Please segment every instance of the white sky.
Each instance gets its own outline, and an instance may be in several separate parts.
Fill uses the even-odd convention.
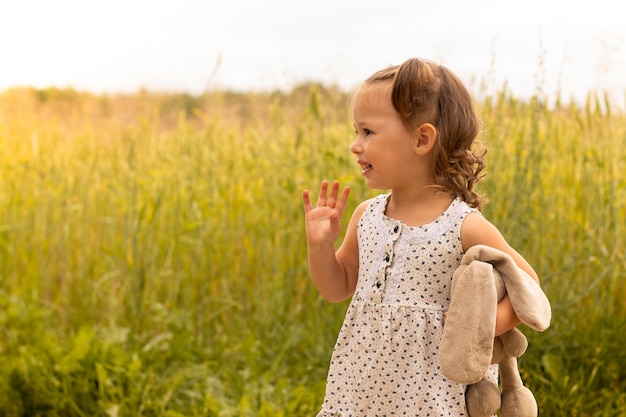
[[[215,88],[231,88],[236,90],[286,88],[303,81],[319,81],[351,88],[374,71],[414,56],[432,59],[453,69],[475,93],[482,79],[490,91],[501,88],[506,80],[513,93],[521,97],[534,94],[540,85],[550,97],[559,89],[564,98],[585,96],[589,90],[608,91],[615,102],[623,103],[626,92],[626,25],[617,0],[343,0],[107,0],[0,0],[0,91],[12,86],[71,87],[99,92],[134,91],[140,88],[185,91],[196,93]]]

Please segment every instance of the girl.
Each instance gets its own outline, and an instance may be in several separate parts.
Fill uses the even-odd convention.
[[[312,204],[308,190],[303,192],[310,275],[321,295],[333,303],[352,297],[332,355],[323,407],[317,416],[466,416],[464,386],[449,381],[439,372],[438,355],[453,274],[465,251],[473,245],[484,244],[509,253],[521,268],[538,280],[532,268],[506,241],[500,232],[480,214],[482,198],[473,190],[485,164],[484,155],[473,151],[472,145],[480,130],[480,124],[469,93],[457,77],[445,67],[420,59],[410,59],[399,66],[393,66],[375,73],[358,88],[353,97],[352,108],[356,139],[350,146],[369,188],[390,191],[362,203],[355,209],[340,247],[335,251],[334,243],[341,231],[340,219],[350,191],[347,186],[339,193],[339,182],[322,182],[316,208]],[[506,297],[497,306],[496,336],[520,323]],[[497,380],[497,369],[492,369],[492,379]]]

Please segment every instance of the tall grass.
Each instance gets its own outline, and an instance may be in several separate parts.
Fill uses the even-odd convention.
[[[69,90],[10,89],[0,96],[0,414],[10,416],[42,415],[51,416],[313,416],[321,403],[329,357],[346,305],[324,303],[308,281],[300,190],[316,188],[321,180],[337,178],[354,188],[348,211],[373,192],[365,188],[347,148],[352,138],[346,94],[332,88],[302,86],[287,94],[244,94],[217,92],[196,96],[141,92],[128,96],[96,96]],[[536,99],[524,103],[505,92],[480,103],[489,155],[488,178],[480,185],[491,200],[484,213],[534,265],[553,304],[553,326],[543,335],[526,330],[531,346],[520,362],[524,378],[537,397],[542,415],[615,416],[626,414],[626,356],[620,343],[626,326],[624,233],[626,116],[592,95],[585,106],[557,104],[551,107]]]
[[[525,104],[503,94],[495,104],[487,102],[483,110],[492,151],[491,177],[485,185],[493,200],[486,212],[502,229],[514,245],[524,252],[540,274],[544,288],[552,302],[553,324],[546,334],[527,332],[532,346],[521,361],[527,381],[537,396],[544,415],[619,416],[626,414],[625,353],[620,346],[626,326],[626,288],[623,281],[626,276],[625,226],[626,180],[623,173],[626,165],[626,121],[623,114],[613,114],[609,104],[591,95],[584,107],[556,105],[552,110],[535,101]]]

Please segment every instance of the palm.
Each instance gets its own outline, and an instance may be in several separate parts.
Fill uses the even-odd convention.
[[[303,198],[305,213],[305,224],[308,243],[311,245],[332,245],[339,235],[341,230],[340,221],[349,193],[349,187],[345,187],[339,196],[339,183],[334,180],[329,194],[328,189],[328,182],[323,181],[320,190],[317,206],[313,208],[308,191],[304,191]]]
[[[317,207],[306,213],[305,219],[306,223],[306,231],[309,242],[313,244],[332,244],[337,238],[340,232],[339,221],[339,215],[340,215],[336,209],[325,207]]]

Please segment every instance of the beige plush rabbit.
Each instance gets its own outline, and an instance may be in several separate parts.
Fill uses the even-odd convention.
[[[454,275],[451,290],[451,301],[444,329],[440,350],[440,361],[442,372],[451,381],[468,385],[466,392],[466,405],[470,417],[482,417],[493,416],[499,409],[501,417],[536,417],[538,412],[535,399],[531,391],[523,385],[517,365],[517,360],[527,349],[527,340],[523,333],[515,328],[495,338],[495,326],[497,303],[507,294],[520,321],[538,332],[548,328],[551,318],[550,303],[538,283],[516,265],[514,261],[508,254],[490,247],[477,245],[467,251]],[[485,378],[490,364],[499,364],[501,391],[497,386]]]

